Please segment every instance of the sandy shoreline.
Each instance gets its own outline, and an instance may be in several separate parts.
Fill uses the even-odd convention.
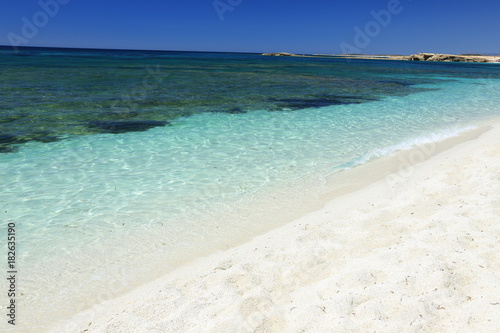
[[[500,123],[496,119],[491,130],[473,135],[472,139],[447,149],[435,149],[430,158],[415,165],[405,163],[411,156],[391,158],[395,172],[355,191],[333,199],[324,207],[241,245],[196,261],[120,297],[99,305],[74,317],[70,322],[52,330],[54,332],[375,332],[498,332],[500,327],[495,319],[500,311],[500,144]],[[426,146],[413,151],[426,153]]]

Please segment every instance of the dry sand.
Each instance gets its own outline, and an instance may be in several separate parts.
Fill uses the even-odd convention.
[[[106,302],[76,316],[70,321],[52,332],[351,332],[500,332],[500,122],[494,121],[493,128],[474,139],[454,146],[418,164],[409,166],[400,158],[398,164],[408,167],[358,190],[333,199],[323,209],[313,212],[237,247],[198,260],[116,299]]]

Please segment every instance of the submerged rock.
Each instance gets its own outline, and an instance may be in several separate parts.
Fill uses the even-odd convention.
[[[38,131],[40,132],[35,132],[30,139],[34,141],[42,142],[45,143],[56,142],[61,140],[61,138],[52,134],[51,132],[45,131]]]
[[[383,81],[378,81],[378,82],[386,84],[401,86],[405,86],[405,87],[414,85],[413,84],[413,83],[404,82],[398,81],[385,80]]]
[[[27,142],[34,141],[45,143],[60,141],[62,139],[57,136],[51,134],[53,133],[46,131],[40,131],[30,134],[17,135],[9,134],[0,134],[0,153],[4,153],[13,152],[17,151],[19,145]]]
[[[7,146],[3,146],[5,145],[0,144],[0,153],[10,153],[15,152],[19,149],[17,147]]]
[[[303,98],[271,99],[269,100],[272,101],[281,102],[280,107],[287,109],[295,110],[309,108],[317,108],[334,105],[357,104],[376,100],[376,99],[354,96],[317,96],[319,97]]]
[[[14,143],[18,142],[18,140],[17,136],[10,134],[0,134],[0,143],[8,143],[6,144]]]
[[[10,134],[0,134],[0,153],[6,153],[15,152],[17,149],[14,144],[19,143],[21,143],[21,141],[16,135]]]
[[[246,113],[248,112],[244,110],[239,107],[235,107],[230,109],[216,110],[211,112],[218,113],[222,113],[237,114],[241,114]]]
[[[136,121],[92,121],[87,124],[87,127],[93,129],[99,129],[103,133],[111,133],[116,134],[130,132],[145,131],[155,127],[164,126],[170,123],[166,121],[138,120]]]

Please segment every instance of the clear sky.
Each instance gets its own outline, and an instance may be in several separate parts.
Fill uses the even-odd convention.
[[[0,0],[0,45],[72,47],[211,51],[260,52],[285,51],[299,53],[352,53],[379,54],[383,53],[404,54],[419,52],[460,53],[500,53],[500,0],[285,0],[56,0]],[[377,22],[372,12],[381,14]]]

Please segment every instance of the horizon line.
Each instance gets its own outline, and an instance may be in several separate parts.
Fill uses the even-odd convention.
[[[19,46],[5,45],[1,44],[0,48],[25,49],[33,48],[42,49],[60,49],[83,50],[115,51],[135,51],[158,52],[180,52],[203,53],[223,53],[246,54],[278,53],[286,51],[270,52],[265,52],[233,51],[212,51],[178,50],[143,49],[125,48],[111,48],[89,47],[77,47],[55,46]],[[358,55],[367,56],[374,55],[378,56],[389,55],[409,55],[414,53],[407,54],[385,53],[378,53],[376,54],[372,53],[368,54],[364,53],[337,54],[319,53],[293,53],[291,54],[304,55],[329,55],[333,56],[352,55]],[[471,52],[472,53],[466,52],[468,53],[457,53],[457,55],[473,55],[496,56],[500,55],[500,52],[475,53]],[[421,53],[431,53],[442,54],[437,52],[418,52]]]

